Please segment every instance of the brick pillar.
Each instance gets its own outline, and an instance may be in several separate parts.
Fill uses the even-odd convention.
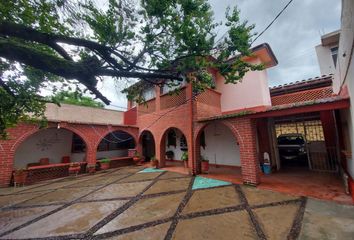
[[[162,136],[161,143],[157,145],[155,141],[155,149],[156,157],[159,161],[159,167],[165,167],[165,159],[166,139],[165,134]]]
[[[13,167],[14,157],[14,151],[10,151],[9,149],[4,149],[0,151],[0,172],[1,170],[0,179],[0,187],[5,187],[9,186],[11,180]]]
[[[256,136],[256,127],[255,120],[251,119],[236,119],[235,123],[240,135],[239,138],[240,147],[241,167],[242,175],[244,184],[255,185],[259,185],[260,181],[259,162],[257,157]]]
[[[97,150],[96,148],[87,146],[86,155],[86,160],[89,165],[97,164],[96,163],[96,158]]]

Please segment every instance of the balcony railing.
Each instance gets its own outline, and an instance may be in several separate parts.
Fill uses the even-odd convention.
[[[140,104],[139,104],[137,109],[138,111],[138,115],[142,115],[152,113],[156,111],[156,102],[155,98],[150,100],[149,100],[144,103]]]
[[[183,87],[178,94],[170,94],[166,93],[166,94],[160,96],[160,110],[163,110],[178,106],[183,104],[186,103],[186,89],[187,88]]]
[[[222,114],[221,113],[221,103],[220,99],[222,94],[212,89],[206,89],[205,91],[200,94],[196,97],[197,107],[197,118],[202,118],[209,117]]]

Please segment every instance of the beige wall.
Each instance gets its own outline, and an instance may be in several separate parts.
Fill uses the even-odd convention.
[[[60,121],[82,123],[109,124],[116,125],[123,124],[123,112],[119,111],[111,110],[96,108],[80,106],[65,104],[61,104],[61,108],[55,104],[49,103],[47,106],[45,114],[49,121]]]
[[[269,90],[267,73],[265,69],[261,71],[249,71],[242,80],[243,81],[236,84],[225,84],[225,80],[222,76],[218,74],[216,82],[216,90],[221,93],[221,108],[222,112],[237,110],[246,108],[250,108],[262,106],[271,106],[271,100]],[[252,61],[252,63],[256,64],[261,63],[259,59]]]
[[[319,45],[315,47],[316,51],[316,52],[319,65],[320,69],[320,73],[321,75],[325,75],[334,74],[336,70],[335,67],[332,56],[330,48],[332,47],[328,46],[325,46]]]

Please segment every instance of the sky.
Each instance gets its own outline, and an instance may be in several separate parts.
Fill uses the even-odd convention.
[[[265,42],[269,44],[278,60],[279,64],[267,70],[268,74],[269,85],[273,86],[315,77],[320,75],[315,49],[315,46],[320,44],[320,36],[324,34],[340,29],[341,0],[294,0],[278,19],[274,23],[252,46],[255,46]],[[237,6],[241,12],[241,19],[246,20],[251,24],[255,24],[255,32],[260,33],[274,18],[288,2],[290,0],[208,0],[213,9],[216,21],[224,21],[226,6]],[[101,92],[112,101],[112,106],[106,107],[123,111],[126,106],[126,100],[124,95],[120,91],[126,86],[114,86],[113,80],[106,80],[101,87]],[[217,35],[221,36],[225,33],[226,29],[220,28]],[[123,108],[116,107],[121,105]]]

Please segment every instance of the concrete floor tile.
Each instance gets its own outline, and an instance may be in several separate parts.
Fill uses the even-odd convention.
[[[96,232],[98,234],[109,232],[120,229],[141,224],[165,218],[172,217],[176,211],[185,194],[184,193],[180,194],[175,194],[164,196],[140,200],[128,209]]]
[[[352,240],[354,237],[354,206],[336,204],[332,202],[322,201],[309,199],[306,205],[305,214],[304,213],[303,223],[299,239],[307,240],[310,239],[325,239]]]
[[[161,172],[156,172],[158,173],[137,173],[118,182],[127,182],[140,181],[144,181],[151,180],[155,178],[161,174]]]
[[[204,211],[214,209],[228,207],[238,205],[240,204],[240,200],[238,195],[233,187],[229,186],[228,187],[216,188],[199,190],[194,192],[190,200],[189,200],[182,213],[185,214],[196,212]]]
[[[4,207],[8,207],[25,201],[36,197],[44,194],[49,192],[51,191],[45,191],[41,192],[35,192],[31,193],[21,194],[10,195],[0,196],[0,208]]]
[[[0,211],[0,234],[12,229],[40,216],[46,213],[59,207],[61,206],[59,205],[55,205],[57,206],[49,206],[41,207],[27,208],[12,210],[10,210]]]
[[[155,226],[147,228],[141,230],[126,234],[114,237],[108,238],[110,240],[162,240],[164,239],[167,232],[171,223],[169,221],[168,223],[162,224]]]
[[[135,196],[145,189],[151,182],[152,181],[143,181],[145,182],[127,183],[112,184],[99,190],[94,192],[83,199],[84,200],[92,200],[107,199],[125,197],[133,197]]]
[[[82,188],[77,188],[59,189],[37,197],[24,202],[18,205],[19,206],[24,206],[41,205],[59,203],[67,203],[72,201],[96,189],[96,187],[80,187]]]
[[[301,204],[289,204],[287,205],[282,205],[270,207],[254,209],[253,211],[255,214],[267,238],[268,239],[281,240],[286,239],[290,231],[297,212]]]
[[[252,205],[257,205],[266,204],[274,202],[278,202],[283,201],[297,199],[298,197],[290,195],[266,190],[262,190],[254,187],[242,186],[242,190],[245,194],[249,204]]]
[[[145,196],[147,194],[151,194],[165,192],[182,190],[186,190],[188,187],[191,180],[190,178],[181,178],[179,179],[174,179],[160,180],[158,181],[151,187],[145,192]]]
[[[177,173],[175,172],[169,172],[165,173],[162,177],[161,175],[160,179],[166,179],[177,178],[190,177],[189,175]]]
[[[191,219],[179,221],[172,239],[179,240],[193,239],[194,240],[221,240],[240,239],[245,240],[252,239],[258,239],[255,231],[253,228],[248,215],[246,211],[238,211],[240,212],[235,212],[216,215],[211,216],[199,217]]]
[[[24,236],[27,238],[36,238],[54,236],[59,236],[63,235],[72,234],[82,233],[88,230],[92,227],[98,222],[121,206],[126,202],[124,201],[110,201],[108,202],[101,202],[79,203],[70,206],[60,211],[42,219],[30,225],[19,230],[4,236],[4,238],[23,238]]]

